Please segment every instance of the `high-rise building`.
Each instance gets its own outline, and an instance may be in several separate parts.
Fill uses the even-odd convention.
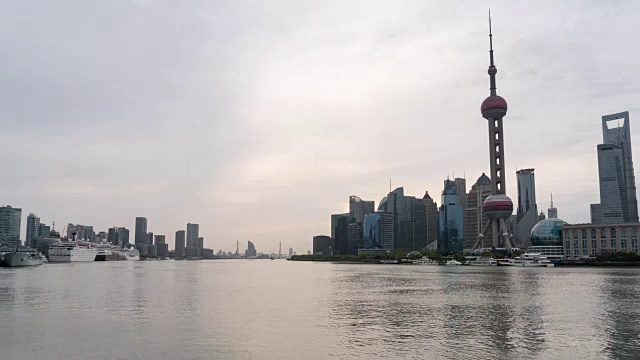
[[[30,247],[34,246],[33,242],[39,235],[40,218],[36,216],[32,213],[27,216],[26,231],[25,246]]]
[[[358,249],[363,247],[363,222],[354,222],[347,225],[347,254],[352,255],[358,255]]]
[[[516,233],[516,246],[523,249],[529,248],[530,244],[531,231],[537,222],[538,212],[535,191],[535,178],[534,169],[523,169],[517,171],[518,199]]]
[[[293,250],[290,246],[289,251],[289,257],[292,257],[293,255]]]
[[[254,244],[250,241],[248,241],[248,245],[246,250],[245,251],[245,257],[255,257],[257,254],[256,248],[255,248]]]
[[[3,244],[9,247],[18,247],[20,244],[21,213],[21,208],[14,208],[10,206],[0,207],[0,244]]]
[[[135,226],[135,244],[145,244],[147,240],[147,219],[144,217],[136,217]]]
[[[548,218],[551,219],[557,219],[558,217],[558,211],[556,207],[554,207],[553,198],[553,194],[551,194],[551,201],[550,206],[548,209]]]
[[[197,249],[198,248],[199,226],[200,225],[196,224],[188,223],[186,229],[186,248],[193,248]]]
[[[337,255],[346,255],[348,251],[347,239],[348,235],[348,224],[353,222],[353,219],[348,212],[343,214],[335,214],[331,215],[331,236],[333,240],[334,246],[333,252]]]
[[[464,232],[463,228],[464,218],[463,207],[457,203],[458,199],[457,188],[455,182],[448,179],[444,181],[444,188],[442,194],[440,210],[438,216],[440,235],[438,238],[438,250],[443,254],[449,254],[462,253],[464,246]]]
[[[95,234],[93,226],[84,225],[68,223],[67,228],[67,238],[72,239],[90,241],[95,241]]]
[[[427,245],[427,229],[426,206],[424,200],[411,196],[405,196],[403,187],[399,187],[388,194],[386,198],[382,200],[379,210],[393,213],[394,217],[394,249],[401,249],[406,251],[421,250]]]
[[[109,228],[107,234],[107,238],[108,242],[114,245],[118,245],[117,227],[111,227],[113,228]]]
[[[41,222],[39,225],[38,229],[38,233],[37,237],[41,237],[45,238],[50,236],[51,228],[51,227]]]
[[[480,238],[480,246],[484,248],[483,239],[479,237],[483,230],[484,225],[487,223],[487,217],[483,210],[483,204],[487,197],[491,195],[491,179],[484,173],[482,173],[470,190],[467,196],[466,206],[464,210],[464,224],[463,228],[465,236],[465,240],[464,249],[472,249],[474,245]],[[483,234],[483,238],[491,238],[491,229],[489,229],[486,234]]]
[[[603,144],[597,145],[599,176],[600,204],[591,204],[591,223],[600,224],[631,222],[638,222],[638,215],[637,198],[632,157],[632,146],[630,136],[630,130],[629,111],[602,116]]]
[[[204,243],[204,238],[202,237],[198,237],[198,249],[201,250],[204,248],[203,241]]]
[[[153,245],[154,243],[154,236],[153,232],[149,232],[148,234],[147,232],[146,244],[149,245]]]
[[[497,95],[496,86],[496,79],[497,69],[494,63],[494,57],[492,45],[491,18],[490,20],[490,35],[490,64],[488,70],[490,78],[490,96],[485,99],[481,106],[481,114],[488,121],[489,135],[490,174],[492,193],[483,203],[483,211],[487,216],[488,220],[483,230],[483,234],[491,227],[492,239],[492,247],[503,247],[510,251],[513,246],[510,233],[506,223],[513,211],[513,203],[506,193],[505,168],[506,170],[503,128],[503,119],[507,112],[507,103],[505,99]],[[478,248],[483,241],[484,235],[481,235],[472,249]]]
[[[467,193],[466,188],[466,179],[462,178],[454,178],[454,182],[456,187],[456,193],[458,197],[457,202],[463,209],[463,213],[466,206],[466,197]]]
[[[157,245],[164,244],[166,243],[166,239],[165,235],[154,235],[154,244]]]
[[[374,212],[374,201],[366,201],[357,196],[353,195],[349,199],[349,212],[350,216],[354,218],[355,222],[360,222],[361,224],[364,220],[364,216],[370,213]]]
[[[394,224],[393,213],[377,211],[371,214],[367,214],[364,219],[363,226],[363,244],[362,249],[377,249],[394,250]]]
[[[313,236],[313,254],[332,255],[332,246],[333,248],[332,240],[330,236],[323,235]]]
[[[186,255],[185,250],[185,243],[186,237],[185,232],[184,230],[180,230],[175,232],[175,251],[176,257],[183,257]]]
[[[423,197],[423,201],[425,205],[426,217],[426,243],[427,245],[431,244],[435,241],[437,241],[438,227],[438,210],[437,205],[428,193],[428,190]]]

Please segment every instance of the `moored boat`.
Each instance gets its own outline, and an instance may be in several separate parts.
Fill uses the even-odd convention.
[[[41,256],[36,250],[27,248],[21,248],[14,252],[5,254],[5,266],[10,267],[21,267],[41,265],[43,261]]]
[[[95,260],[98,250],[89,243],[78,242],[74,241],[61,241],[51,245],[48,253],[49,257],[49,262],[87,262]]]
[[[512,266],[527,267],[554,267],[554,265],[547,257],[542,255],[538,253],[526,253],[522,255],[513,259],[504,265]]]
[[[451,260],[446,260],[448,261],[444,264],[448,266],[451,265],[462,265],[462,263],[454,259],[449,259]]]

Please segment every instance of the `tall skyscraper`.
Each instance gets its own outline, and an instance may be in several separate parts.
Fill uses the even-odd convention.
[[[0,244],[2,244],[11,247],[18,247],[20,244],[21,213],[21,208],[14,208],[10,206],[0,207]]]
[[[354,218],[355,222],[360,222],[361,224],[364,220],[364,216],[370,213],[374,212],[374,201],[366,201],[357,196],[353,195],[349,199],[349,212],[350,216]]]
[[[292,257],[293,255],[293,250],[290,246],[289,251],[289,257]]]
[[[401,249],[406,251],[421,250],[427,245],[427,230],[426,207],[425,202],[421,199],[411,196],[405,196],[403,187],[399,187],[388,194],[386,198],[381,203],[379,210],[393,213],[394,219],[394,249]]]
[[[357,255],[358,249],[363,248],[363,231],[364,231],[362,222],[353,222],[347,225],[347,254],[352,255]]]
[[[486,233],[489,227],[491,227],[493,247],[504,247],[509,250],[513,247],[506,221],[511,215],[513,211],[513,204],[511,200],[506,194],[506,184],[504,175],[505,163],[503,128],[503,119],[507,112],[507,103],[505,99],[497,95],[496,86],[496,79],[497,69],[494,63],[494,57],[492,45],[491,18],[489,15],[490,41],[490,63],[488,71],[490,78],[490,96],[485,99],[481,106],[481,112],[483,117],[488,120],[489,130],[490,173],[492,193],[483,203],[483,210],[489,220],[482,231]],[[475,250],[482,242],[483,234],[480,234],[478,240],[474,246]]]
[[[448,179],[444,181],[444,188],[442,194],[440,210],[438,214],[439,229],[440,233],[438,240],[438,250],[443,254],[449,254],[462,253],[464,245],[464,227],[463,229],[464,218],[463,207],[458,204],[458,199],[457,188],[455,182]]]
[[[425,243],[428,245],[434,243],[432,242],[437,241],[438,227],[438,210],[437,205],[431,197],[427,191],[423,197],[423,203],[425,204],[426,220],[426,239]]]
[[[610,144],[620,146],[622,153],[622,175],[624,188],[620,193],[620,199],[624,222],[639,222],[635,178],[632,157],[632,146],[630,134],[630,124],[629,111],[602,116],[603,140],[603,144]],[[600,177],[607,177],[613,175],[610,171],[605,171]],[[606,208],[603,211],[603,221],[607,221]],[[603,203],[601,192],[601,204]]]
[[[187,238],[186,239],[186,247],[189,248],[197,248],[198,246],[199,229],[199,225],[197,224],[188,223],[186,229],[186,234]]]
[[[379,249],[394,250],[394,228],[393,213],[387,212],[382,212],[378,211],[365,216],[363,224],[363,249]]]
[[[154,235],[154,244],[157,245],[164,244],[166,243],[166,239],[165,235]]]
[[[458,197],[457,202],[459,205],[463,207],[463,212],[466,207],[466,179],[462,178],[454,178],[454,182],[456,187],[456,193]]]
[[[39,235],[40,218],[36,216],[31,212],[27,217],[26,231],[25,246],[29,247],[33,247],[35,245],[34,242]]]
[[[41,222],[39,225],[38,229],[38,233],[36,238],[47,238],[50,236],[51,228],[51,227]],[[31,245],[32,247],[34,246],[33,241]]]
[[[136,217],[135,226],[135,244],[146,244],[147,236],[147,219],[144,217]]]
[[[250,241],[248,241],[247,249],[245,251],[245,257],[253,257],[257,256],[257,252],[255,247],[253,243]]]
[[[153,245],[154,243],[154,236],[153,232],[149,232],[147,235],[146,242],[147,245]]]
[[[535,187],[535,178],[534,169],[523,169],[517,171],[518,199],[516,231],[516,246],[526,250],[530,245],[531,231],[538,221],[538,211],[536,202]]]
[[[558,211],[556,207],[554,207],[553,199],[553,195],[551,192],[551,201],[550,206],[548,209],[548,218],[551,219],[557,219],[558,217]]]
[[[185,243],[186,237],[185,232],[184,230],[180,230],[175,232],[175,251],[176,257],[183,257],[186,255],[185,250]]]
[[[343,214],[331,214],[331,236],[333,240],[334,246],[333,252],[337,255],[346,255],[348,252],[348,224],[352,223],[353,219],[348,212]]]
[[[483,204],[487,197],[491,195],[491,180],[484,172],[482,174],[471,188],[467,196],[466,206],[464,210],[465,224],[463,228],[465,236],[465,249],[471,249],[479,239],[478,235],[482,232],[484,226],[488,220],[483,210]],[[487,238],[491,238],[491,229],[489,229],[486,234],[482,234]],[[484,247],[482,239],[481,239],[480,247]]]

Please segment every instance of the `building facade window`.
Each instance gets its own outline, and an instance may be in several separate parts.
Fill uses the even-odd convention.
[[[611,228],[610,231],[610,235],[612,239],[615,238],[616,238],[616,230],[615,228]]]
[[[588,240],[584,239],[582,241],[582,249],[584,249],[586,251],[588,247],[587,246],[587,241]]]
[[[596,231],[595,229],[591,229],[590,231],[591,237],[592,239],[596,238]]]
[[[620,242],[620,249],[626,251],[627,249],[627,242],[626,238],[622,238]]]
[[[600,238],[603,239],[607,237],[607,229],[605,228],[601,228],[600,231]]]
[[[576,229],[573,230],[573,235],[574,239],[577,239],[578,237],[578,230]]]
[[[632,237],[631,243],[632,247],[632,251],[636,251],[634,252],[638,253],[638,243],[637,239],[633,239]]]
[[[572,245],[574,245],[574,249],[578,249],[579,245],[579,240],[574,240],[574,244]]]
[[[585,239],[587,238],[587,233],[586,229],[582,229],[581,234],[582,232],[582,238]]]
[[[596,249],[595,247],[591,249],[591,255],[594,256],[596,255]]]
[[[587,256],[588,254],[588,250],[587,248],[583,248],[582,251],[582,255]]]
[[[617,239],[613,238],[611,240],[611,250],[615,250],[617,248],[616,244],[616,240]]]
[[[576,249],[574,249],[574,257],[579,257],[579,251],[576,247]]]
[[[601,239],[600,249],[603,250],[605,250],[607,248],[606,243],[606,239]]]
[[[570,240],[566,240],[565,243],[565,254],[567,257],[570,256]]]
[[[596,250],[597,248],[597,246],[596,239],[592,239],[591,242],[591,246],[592,250]]]

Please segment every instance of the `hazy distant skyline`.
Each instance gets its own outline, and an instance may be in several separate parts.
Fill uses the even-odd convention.
[[[148,231],[165,235],[172,249],[175,231],[185,229],[187,222],[198,223],[207,248],[234,250],[238,239],[242,249],[250,239],[259,252],[277,252],[279,241],[301,253],[311,248],[312,235],[330,234],[330,214],[348,211],[348,197],[353,194],[376,203],[393,187],[403,186],[407,195],[422,197],[427,190],[439,204],[444,178],[466,174],[468,189],[489,166],[487,125],[480,113],[480,104],[489,93],[487,9],[492,9],[498,92],[510,105],[504,121],[508,195],[517,200],[515,168],[536,168],[537,208],[547,211],[552,190],[560,218],[569,222],[589,222],[589,204],[599,201],[596,145],[602,142],[601,115],[629,110],[634,154],[640,156],[636,129],[640,128],[637,26],[640,4],[588,2],[423,2],[237,2],[183,1],[169,6],[152,1],[92,3],[76,0],[63,3],[9,1],[1,2],[0,61],[3,65],[1,107],[4,176],[0,177],[0,203],[23,208],[22,235],[30,211],[59,230],[68,222],[93,225],[96,232],[123,225],[133,232],[136,215],[148,218]]]

